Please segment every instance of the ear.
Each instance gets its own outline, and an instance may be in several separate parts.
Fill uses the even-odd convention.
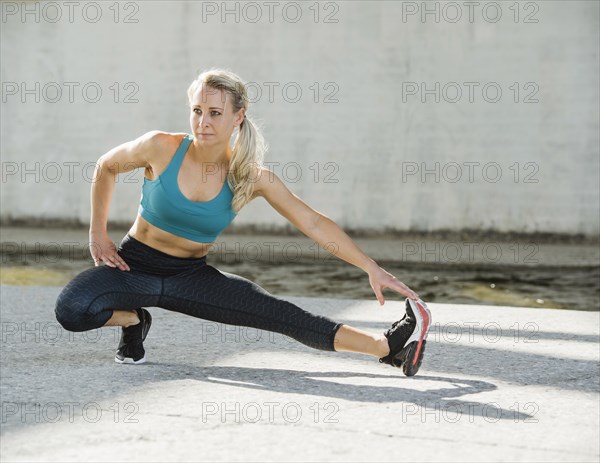
[[[242,109],[241,108],[236,117],[236,127],[240,127],[245,118],[245,111]]]

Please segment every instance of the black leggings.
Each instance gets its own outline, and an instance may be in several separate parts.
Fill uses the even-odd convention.
[[[233,325],[251,327],[281,333],[313,348],[332,351],[335,334],[342,324],[333,321],[326,317],[310,313],[288,301],[272,295],[254,282],[237,275],[221,271],[206,263],[206,256],[199,258],[181,258],[164,253],[137,240],[127,234],[119,244],[118,253],[129,266],[130,272],[104,265],[87,269],[79,274],[65,286],[57,299],[55,308],[56,318],[63,327],[70,331],[86,331],[104,326],[115,310],[131,310],[141,307],[158,307],[203,319]]]

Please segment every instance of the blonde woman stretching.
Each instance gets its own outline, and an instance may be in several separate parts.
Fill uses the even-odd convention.
[[[69,331],[85,331],[105,326],[123,326],[115,362],[141,364],[146,360],[143,344],[153,319],[145,307],[158,307],[203,319],[239,326],[246,326],[281,333],[315,349],[358,352],[378,357],[380,361],[403,369],[404,375],[413,376],[421,365],[431,319],[429,311],[417,294],[363,253],[343,230],[329,218],[310,207],[288,189],[278,177],[262,165],[265,148],[263,137],[247,116],[248,100],[246,88],[238,76],[226,70],[214,69],[201,73],[188,89],[191,134],[153,131],[109,151],[99,159],[91,189],[90,249],[96,266],[82,272],[66,285],[57,299],[55,309],[57,320]],[[280,214],[319,245],[334,241],[337,245],[337,257],[365,271],[380,304],[384,303],[382,291],[386,287],[406,296],[406,314],[383,334],[372,334],[309,312],[268,292],[253,282],[240,276],[221,271],[206,262],[206,255],[219,234],[230,224],[243,206],[260,195]],[[116,175],[142,167],[146,170],[137,218],[117,249],[107,233],[107,218]],[[235,128],[239,129],[233,149],[229,143]]]

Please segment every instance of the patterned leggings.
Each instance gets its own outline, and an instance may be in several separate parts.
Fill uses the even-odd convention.
[[[310,313],[292,303],[271,294],[252,281],[237,275],[221,271],[206,263],[206,256],[199,258],[181,258],[164,253],[137,240],[127,234],[120,243],[118,253],[129,266],[130,272],[104,265],[87,269],[79,274],[65,286],[57,299],[55,308],[56,318],[65,329],[71,331],[86,331],[104,326],[115,310],[131,310],[141,307],[158,307],[203,319],[232,325],[252,327],[283,334],[313,348],[332,351],[335,334],[342,324],[333,321],[326,317]]]

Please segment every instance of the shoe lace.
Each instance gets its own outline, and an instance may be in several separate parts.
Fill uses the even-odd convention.
[[[406,312],[403,317],[399,320],[393,323],[391,328],[390,331],[391,332],[400,324],[412,323],[413,320],[412,319]]]
[[[415,320],[414,320],[409,316],[405,314],[403,318],[394,323],[387,333],[388,342],[390,346],[390,352],[394,352],[403,345],[410,336],[414,329]]]

